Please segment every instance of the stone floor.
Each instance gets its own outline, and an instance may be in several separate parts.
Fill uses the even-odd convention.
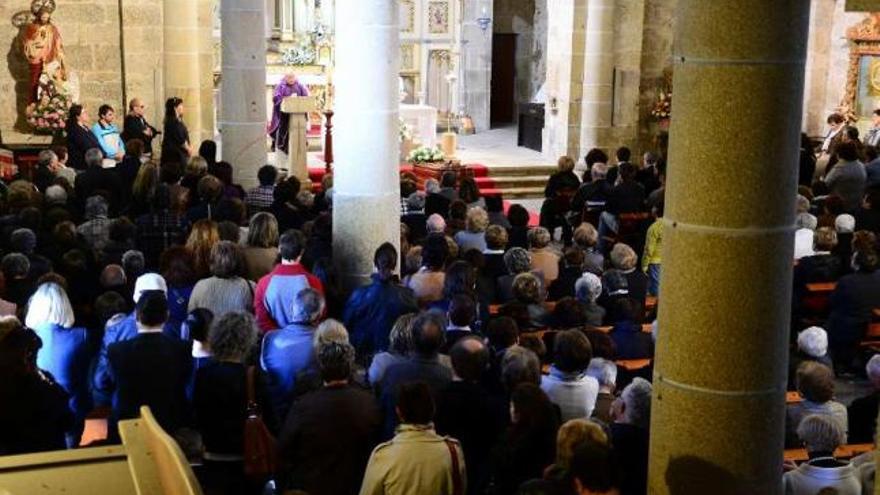
[[[490,167],[494,165],[504,165],[508,166],[515,165],[531,166],[540,165],[554,165],[554,160],[547,159],[542,153],[526,148],[517,146],[517,127],[513,125],[489,130],[471,135],[458,135],[458,149],[456,155],[463,163],[479,163]]]

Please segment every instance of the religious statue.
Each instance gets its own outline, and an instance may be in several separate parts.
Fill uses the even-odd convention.
[[[296,95],[302,97],[309,96],[309,91],[306,86],[300,83],[295,74],[291,73],[285,75],[276,87],[273,96],[273,110],[272,119],[268,127],[268,133],[272,140],[272,150],[279,150],[288,154],[289,134],[289,124],[290,114],[284,113],[281,109],[283,100],[288,97]]]
[[[24,28],[21,39],[22,49],[30,68],[30,75],[31,103],[39,101],[40,79],[44,75],[54,81],[67,82],[67,70],[65,64],[62,42],[59,29],[50,21],[56,7],[55,0],[34,0],[31,5],[31,11],[34,17]],[[50,74],[47,70],[51,65],[54,71]]]

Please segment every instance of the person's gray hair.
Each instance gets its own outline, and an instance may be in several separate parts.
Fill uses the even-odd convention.
[[[530,248],[534,248],[539,249],[548,246],[552,240],[552,237],[548,229],[544,227],[535,227],[528,231],[527,236]]]
[[[649,165],[656,165],[659,160],[659,158],[657,154],[651,151],[648,151],[644,153],[644,161]]]
[[[75,318],[73,309],[69,299],[63,287],[55,282],[45,282],[39,286],[29,300],[25,321],[25,325],[31,328],[36,328],[45,323],[57,325],[68,329],[73,326]]]
[[[846,443],[846,435],[842,426],[836,419],[829,415],[825,414],[810,414],[803,418],[797,426],[796,432],[798,437],[804,444],[808,452],[833,452],[842,444]]]
[[[798,214],[805,213],[809,213],[811,205],[809,199],[804,196],[799,194],[796,199],[796,213]]]
[[[439,181],[433,178],[431,178],[425,181],[425,189],[426,193],[430,194],[435,193],[440,193],[441,189]]]
[[[613,361],[597,357],[591,360],[586,370],[586,374],[594,378],[599,382],[600,386],[604,386],[613,389],[616,383],[617,375],[617,365]]]
[[[626,423],[641,427],[647,429],[650,422],[652,387],[651,383],[640,377],[636,377],[630,384],[625,387],[621,394],[621,400],[625,403],[624,417]]]
[[[592,164],[594,165],[591,168],[591,177],[594,181],[597,180],[601,180],[606,178],[608,169],[607,164],[600,162]]]
[[[88,219],[92,219],[102,217],[108,216],[109,206],[107,201],[102,195],[92,195],[86,201],[85,214]]]
[[[541,379],[541,366],[539,358],[533,351],[519,345],[515,345],[510,347],[506,350],[502,359],[501,368],[501,380],[506,390],[512,392],[520,383],[531,383],[539,386]]]
[[[840,214],[835,219],[835,229],[837,233],[853,233],[855,230],[856,220],[852,215],[848,214]]]
[[[423,210],[425,207],[425,196],[420,192],[416,191],[411,194],[406,198],[406,202],[407,206],[410,210]]]
[[[57,185],[52,185],[46,188],[44,195],[45,195],[45,199],[48,204],[65,204],[68,199],[68,194],[66,190],[62,186],[55,184]]]
[[[581,275],[575,283],[575,293],[577,300],[578,300],[584,303],[594,303],[602,293],[602,286],[601,279],[596,275],[590,272],[586,272]]]
[[[316,322],[324,311],[325,303],[324,297],[318,292],[311,288],[305,288],[298,292],[294,298],[292,310],[292,322],[302,324],[311,324]]]
[[[446,229],[446,221],[440,214],[434,213],[427,218],[426,223],[427,234],[436,233],[444,233]]]
[[[343,324],[337,320],[331,318],[322,322],[317,328],[313,336],[313,347],[316,354],[323,345],[331,342],[349,344],[349,335],[347,330]]]
[[[126,272],[126,276],[139,275],[145,271],[145,257],[142,251],[136,250],[129,250],[124,252],[121,259],[122,265]]]
[[[611,263],[617,270],[627,271],[635,268],[638,261],[638,256],[632,248],[626,244],[622,243],[617,243],[613,247],[610,254]]]
[[[97,148],[91,148],[86,151],[84,157],[86,163],[88,167],[101,167],[103,163],[103,154],[101,150]]]
[[[48,166],[53,161],[58,158],[56,154],[52,150],[46,149],[39,152],[38,157],[38,164],[44,166]]]
[[[866,363],[866,374],[870,381],[876,385],[880,385],[880,354],[876,354]]]
[[[814,230],[817,228],[818,222],[817,218],[813,215],[809,213],[801,213],[797,215],[796,222],[796,227],[799,229],[805,229]]]
[[[822,327],[812,326],[798,333],[797,338],[797,346],[800,351],[812,357],[819,358],[826,355],[828,347],[828,338],[827,333]]]
[[[215,359],[223,361],[241,361],[249,354],[257,339],[257,326],[254,316],[246,312],[227,312],[213,321],[208,334],[209,347]]]
[[[528,251],[520,247],[513,247],[506,252],[503,256],[503,260],[509,274],[513,275],[530,271],[531,269],[531,258]]]

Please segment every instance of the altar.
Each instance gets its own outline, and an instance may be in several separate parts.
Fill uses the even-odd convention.
[[[437,142],[437,109],[428,105],[416,104],[400,104],[400,119],[409,126],[413,133],[413,141],[423,146],[432,147],[436,146]]]

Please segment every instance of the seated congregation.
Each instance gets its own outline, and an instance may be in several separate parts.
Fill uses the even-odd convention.
[[[665,163],[650,153],[637,166],[623,147],[614,163],[600,150],[590,151],[583,179],[574,174],[574,160],[564,156],[549,181],[537,228],[524,207],[482,195],[472,178],[449,172],[420,184],[413,175],[401,175],[401,252],[389,242],[375,248],[372,282],[346,295],[338,284],[332,252],[333,175],[325,175],[317,195],[267,165],[259,171],[260,186],[247,192],[233,181],[232,164],[215,161],[210,144],[202,146],[204,156],[159,164],[142,159],[138,142],[130,142],[120,166],[104,169],[100,150],[86,151],[87,170],[67,175],[64,148],[41,153],[37,180],[16,179],[4,189],[0,230],[2,285],[0,307],[0,403],[16,405],[0,408],[0,456],[118,442],[117,422],[135,417],[144,404],[187,453],[206,494],[258,494],[271,479],[279,493],[344,494],[646,494],[654,348],[656,333],[688,330],[658,327]],[[791,391],[786,430],[788,448],[807,448],[802,464],[786,463],[786,493],[811,495],[828,486],[852,495],[873,486],[873,461],[844,459],[837,447],[872,442],[880,395],[880,357],[873,356],[870,329],[880,307],[877,236],[880,225],[880,188],[863,180],[857,201],[844,201],[833,175],[801,189],[793,295]],[[244,455],[246,418],[257,413],[277,443],[274,470],[255,474]],[[846,407],[835,399],[835,376],[866,373],[875,391]],[[876,151],[840,144],[838,170],[876,156]],[[107,438],[95,438],[89,430],[98,418],[107,418]]]

